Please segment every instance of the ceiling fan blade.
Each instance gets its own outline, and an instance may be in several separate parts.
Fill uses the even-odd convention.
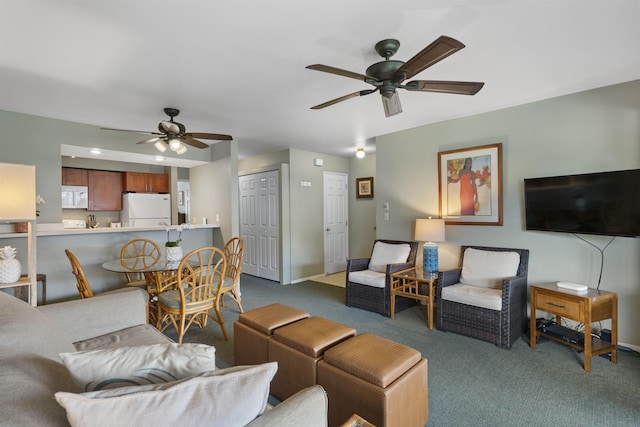
[[[395,76],[400,78],[400,81],[410,78],[454,53],[466,46],[462,43],[447,36],[441,36],[402,65],[395,73]]]
[[[427,80],[416,80],[407,83],[405,86],[405,90],[414,91],[439,92],[444,93],[470,95],[475,95],[484,85],[484,83],[478,82],[441,81]]]
[[[162,135],[161,133],[157,132],[148,131],[130,130],[124,129],[106,128],[102,127],[99,129],[104,130],[116,131],[127,132],[138,133],[154,135]]]
[[[203,139],[214,140],[226,141],[231,140],[234,138],[230,135],[211,133],[186,133],[185,136],[187,137]]]
[[[211,147],[207,144],[188,136],[185,136],[180,138],[180,139],[183,143],[191,146],[194,147],[202,149]]]
[[[175,134],[177,134],[176,135],[180,133],[180,127],[176,123],[168,121],[161,121],[160,123],[163,129],[164,128],[168,133]]]
[[[154,137],[152,138],[151,138],[137,142],[136,144],[143,144],[150,143],[154,143],[162,139],[159,137]]]
[[[377,87],[376,89],[372,89],[364,90],[356,92],[340,97],[312,107],[310,108],[315,110],[324,108],[335,104],[355,97],[367,95],[377,91]]]
[[[304,68],[309,69],[347,77],[362,81],[366,81],[368,79],[372,79],[372,78],[363,74],[353,72],[333,67],[320,64],[313,64],[315,65],[310,65]]]

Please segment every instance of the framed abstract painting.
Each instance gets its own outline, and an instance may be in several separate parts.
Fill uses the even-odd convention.
[[[502,203],[502,143],[497,144],[440,152],[438,154],[439,200],[440,216],[450,225],[490,225],[503,226]]]

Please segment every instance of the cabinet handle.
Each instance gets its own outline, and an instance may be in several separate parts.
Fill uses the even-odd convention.
[[[550,302],[547,304],[549,305],[560,308],[566,308],[566,306],[557,304]]]

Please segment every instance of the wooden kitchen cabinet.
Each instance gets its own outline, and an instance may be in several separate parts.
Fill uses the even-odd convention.
[[[88,211],[118,211],[122,209],[122,195],[123,181],[122,172],[117,172],[97,170],[88,170],[88,184],[89,190],[88,194],[89,204]]]
[[[64,167],[62,169],[62,185],[84,186],[88,186],[88,171],[85,169],[70,168]]]
[[[169,177],[165,174],[160,174],[137,172],[124,172],[124,182],[123,191],[128,192],[164,193],[169,193]]]

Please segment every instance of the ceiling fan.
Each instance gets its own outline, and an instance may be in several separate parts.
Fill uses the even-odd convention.
[[[406,62],[390,59],[397,51],[400,45],[400,41],[393,39],[382,40],[375,45],[376,52],[386,59],[367,67],[365,75],[321,64],[308,65],[306,68],[360,80],[372,85],[375,89],[368,89],[355,92],[312,107],[310,109],[321,109],[355,97],[367,95],[379,91],[381,95],[386,117],[401,113],[402,109],[396,89],[405,89],[409,91],[435,92],[457,94],[474,95],[483,87],[484,83],[474,82],[423,80],[415,80],[403,83],[406,79],[410,78],[465,47],[461,42],[447,36],[441,36]]]
[[[106,130],[142,133],[156,136],[136,143],[138,144],[153,143],[159,151],[164,152],[169,148],[178,154],[182,154],[187,151],[187,145],[201,149],[210,147],[211,146],[198,140],[199,139],[217,140],[222,141],[233,140],[232,136],[228,135],[212,133],[187,133],[184,125],[178,122],[174,121],[174,117],[178,116],[180,112],[179,109],[167,107],[163,111],[170,117],[169,121],[163,120],[158,125],[158,132],[152,131],[143,131],[119,129],[107,128],[100,128]]]

